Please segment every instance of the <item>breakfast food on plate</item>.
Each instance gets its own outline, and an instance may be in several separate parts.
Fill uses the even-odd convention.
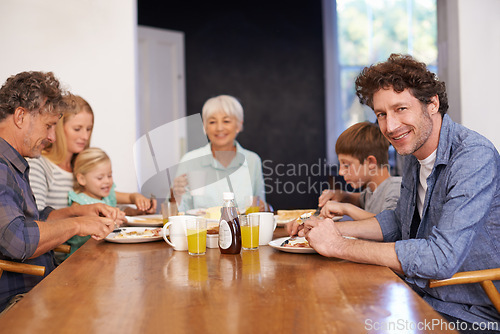
[[[221,215],[221,206],[216,206],[218,207],[212,207],[205,209],[205,212],[203,216],[208,219],[212,219],[219,220]]]
[[[219,234],[219,226],[218,224],[216,225],[208,226],[207,224],[207,234]]]
[[[161,228],[157,228],[153,229],[145,229],[142,231],[131,231],[129,232],[123,231],[119,233],[114,237],[120,239],[123,238],[136,238],[153,237],[157,237],[161,236]]]
[[[315,212],[315,209],[299,209],[295,210],[278,210],[277,213],[277,218],[278,222],[287,222],[300,218],[302,215],[307,214],[311,214]]]
[[[282,245],[283,247],[306,248],[310,248],[309,244],[307,240],[303,238],[298,238],[294,239],[290,238],[292,239],[287,239]]]

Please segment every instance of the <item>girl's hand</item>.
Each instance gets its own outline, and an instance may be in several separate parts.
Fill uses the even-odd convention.
[[[156,213],[157,203],[156,199],[151,198],[151,199],[147,198],[141,194],[139,193],[136,193],[132,194],[132,203],[135,204],[138,210],[147,213]]]

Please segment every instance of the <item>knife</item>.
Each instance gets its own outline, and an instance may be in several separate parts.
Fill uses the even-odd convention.
[[[283,247],[288,244],[292,241],[293,241],[299,238],[298,236],[294,236],[296,237],[291,237],[287,239],[282,242],[281,247]]]
[[[319,216],[319,215],[321,211],[321,207],[318,206],[318,207],[315,212],[314,212],[312,216]]]
[[[153,206],[153,200],[157,199],[156,198],[154,194],[151,194],[150,199],[150,207],[145,211],[149,211]]]

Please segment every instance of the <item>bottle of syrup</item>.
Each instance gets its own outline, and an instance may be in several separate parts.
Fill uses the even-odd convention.
[[[237,212],[234,201],[234,193],[230,192],[224,192],[223,197],[224,203],[221,209],[221,216],[219,224],[219,248],[222,254],[239,254],[241,251],[241,231]]]

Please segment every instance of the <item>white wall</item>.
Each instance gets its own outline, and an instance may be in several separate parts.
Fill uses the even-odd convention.
[[[458,8],[460,66],[461,104],[462,112],[461,116],[462,124],[484,135],[494,143],[497,149],[500,149],[500,108],[498,104],[498,98],[500,94],[500,68],[499,64],[500,58],[500,0],[458,0]]]
[[[137,184],[133,160],[132,149],[136,136],[136,31],[137,23],[136,0],[0,0],[0,85],[11,75],[28,70],[53,71],[58,78],[74,93],[82,96],[89,102],[95,112],[95,126],[91,145],[103,148],[111,156],[115,181],[118,191],[137,191]]]

